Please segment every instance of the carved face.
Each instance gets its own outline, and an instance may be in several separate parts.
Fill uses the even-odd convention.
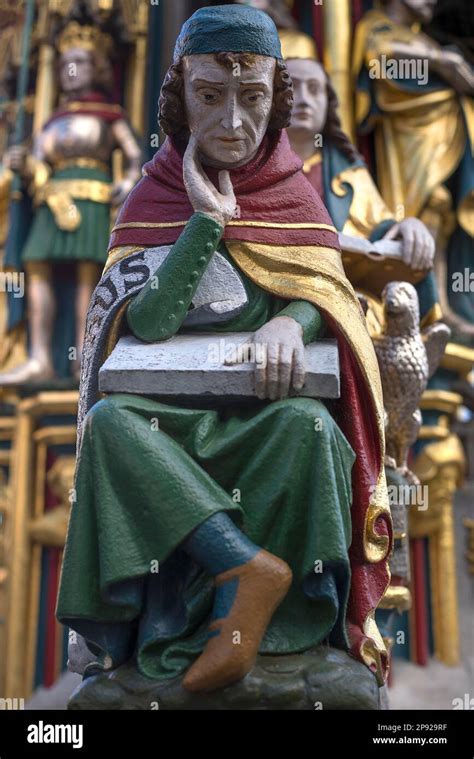
[[[418,21],[425,24],[430,22],[432,19],[434,14],[434,10],[438,0],[403,0],[403,4],[411,11]]]
[[[293,84],[293,95],[294,99],[290,126],[288,130],[290,135],[301,131],[315,135],[322,133],[326,123],[328,108],[328,102],[326,84],[326,75],[321,65],[316,61],[309,59],[291,59],[286,62]]]
[[[247,67],[236,65],[229,69],[216,61],[213,55],[200,54],[183,57],[184,92],[186,115],[189,129],[196,137],[203,162],[221,168],[234,168],[246,164],[256,153],[266,132],[271,113],[273,97],[273,83],[276,63],[274,57],[256,56],[253,65]]]
[[[419,302],[417,293],[415,289],[410,283],[393,281],[386,285],[382,293],[382,300],[384,307],[387,320],[391,321],[392,327],[398,328],[402,333],[402,328],[405,329],[411,328],[419,323]]]
[[[78,48],[72,48],[62,53],[59,63],[59,71],[61,87],[64,92],[68,93],[80,90],[86,90],[92,87],[94,72],[94,65],[92,56],[88,51]]]

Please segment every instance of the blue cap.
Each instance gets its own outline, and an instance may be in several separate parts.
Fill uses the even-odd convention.
[[[182,56],[187,55],[223,52],[250,53],[277,58],[282,58],[280,42],[276,26],[270,17],[264,12],[245,5],[220,5],[222,6],[205,7],[198,9],[183,25],[174,49],[174,61],[179,60]]]

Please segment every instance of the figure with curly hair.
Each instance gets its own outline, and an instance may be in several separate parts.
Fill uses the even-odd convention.
[[[319,197],[306,180],[284,130],[291,116],[292,90],[274,23],[266,14],[245,5],[202,7],[183,26],[159,99],[160,122],[168,136],[121,209],[110,240],[108,261],[90,307],[82,373],[76,489],[64,557],[57,615],[85,643],[91,658],[84,671],[84,648],[72,643],[69,660],[87,676],[80,688],[93,690],[96,682],[130,660],[142,675],[162,681],[176,678],[188,692],[210,692],[243,679],[260,655],[304,652],[324,642],[349,652],[369,668],[360,667],[370,680],[383,683],[388,657],[372,616],[388,582],[387,558],[392,541],[383,464],[384,433],[380,380],[373,348],[355,293],[343,273],[337,233]],[[261,346],[265,359],[253,367],[256,396],[241,404],[228,398],[170,399],[119,391],[99,400],[97,373],[118,335],[127,333],[152,344],[195,330],[220,337],[238,332],[251,332],[249,347]],[[341,397],[330,404],[305,394],[304,346],[326,330],[338,340],[342,374]],[[238,279],[244,296],[238,302],[223,289],[216,309],[193,302],[205,275],[210,276],[216,259]]]
[[[407,218],[398,223],[382,198],[361,155],[343,130],[338,110],[338,98],[327,73],[319,62],[313,59],[293,57],[285,60],[293,82],[294,100],[291,122],[288,132],[292,147],[303,161],[303,170],[308,179],[321,196],[338,230],[350,236],[361,237],[374,241],[381,239],[401,239],[403,258],[401,264],[392,262],[389,276],[383,272],[383,261],[363,259],[359,256],[345,256],[346,272],[353,285],[375,297],[379,296],[388,277],[405,279],[416,285],[420,301],[420,316],[423,324],[431,323],[441,317],[435,277],[432,271],[434,255],[434,240],[425,225],[416,218]]]

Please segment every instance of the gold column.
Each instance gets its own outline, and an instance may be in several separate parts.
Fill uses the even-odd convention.
[[[38,623],[40,603],[41,563],[43,548],[63,548],[65,544],[67,524],[70,507],[68,500],[69,489],[73,487],[73,479],[75,456],[61,455],[57,458],[52,468],[47,471],[47,458],[49,446],[73,444],[76,438],[76,425],[54,425],[41,427],[35,431],[33,436],[36,452],[35,487],[32,518],[28,525],[28,531],[31,542],[29,581],[30,597],[24,644],[25,676],[25,693],[30,694],[33,690],[34,678],[37,656]],[[45,512],[45,496],[47,481],[56,496],[61,496],[62,503]],[[56,479],[66,480],[59,494],[57,487],[52,487],[51,476],[53,472]],[[56,660],[62,653],[62,644],[56,646]],[[61,670],[58,663],[57,671]]]
[[[53,111],[56,93],[54,77],[54,65],[55,53],[54,48],[48,41],[51,31],[51,14],[60,12],[65,13],[67,8],[56,0],[38,0],[38,18],[36,28],[36,35],[40,42],[38,62],[38,69],[34,99],[33,134],[38,133]]]
[[[457,435],[450,433],[447,420],[440,419],[444,423],[434,427],[424,428],[424,438],[430,436],[432,441],[426,445],[414,462],[413,470],[423,485],[428,486],[428,507],[426,511],[410,510],[410,537],[415,538],[428,537],[431,580],[431,596],[435,653],[439,660],[448,665],[457,665],[460,659],[455,535],[453,513],[455,492],[461,485],[465,469],[465,460],[463,448]],[[438,396],[438,409],[451,414],[461,400],[454,392],[436,391],[427,391],[421,406],[432,408],[435,404],[434,394]]]
[[[34,107],[33,134],[38,133],[53,111],[55,95],[54,72],[54,49],[50,44],[43,43],[40,48],[39,55],[38,71]]]
[[[451,425],[463,400],[461,395],[451,391],[439,389],[428,389],[423,395],[420,405],[421,409],[436,410],[439,414],[437,425],[421,426],[419,438],[429,441],[414,462],[413,470],[418,476],[422,484],[428,486],[428,509],[424,512],[410,511],[410,537],[428,537],[435,654],[444,664],[457,665],[460,659],[456,559],[459,549],[456,545],[453,513],[455,493],[462,483],[466,467],[465,453],[459,437],[451,432]],[[471,372],[474,361],[474,350],[460,345],[448,343],[440,365],[466,379]]]
[[[324,65],[330,76],[339,100],[340,115],[344,131],[354,140],[354,132],[353,99],[351,73],[352,16],[350,0],[327,0],[323,4],[324,32],[324,50],[323,57]]]
[[[25,698],[25,662],[21,645],[26,633],[25,625],[27,616],[29,597],[28,585],[30,545],[27,527],[33,488],[33,449],[31,443],[34,426],[34,417],[29,413],[30,399],[19,404],[16,431],[12,460],[12,485],[11,492],[14,505],[7,523],[6,548],[6,561],[9,572],[8,585],[8,598],[7,619],[5,693],[3,695],[8,698]]]
[[[145,126],[145,107],[146,99],[145,94],[147,54],[147,35],[149,10],[148,3],[140,3],[136,9],[136,17],[133,21],[132,33],[136,34],[134,51],[131,56],[130,65],[126,80],[125,107],[133,127],[140,136],[144,136]]]
[[[6,660],[4,655],[6,643],[7,594],[8,577],[9,575],[6,560],[5,527],[11,517],[12,507],[9,487],[3,473],[3,469],[0,469],[0,697],[4,692],[4,682],[6,666]],[[11,444],[14,436],[15,426],[15,416],[0,416],[0,440]],[[0,448],[0,466],[9,469],[11,451],[7,448]]]
[[[443,467],[444,492],[441,496],[441,511],[438,530],[435,538],[430,540],[430,559],[433,570],[433,606],[437,606],[438,613],[437,632],[435,628],[435,654],[438,659],[448,665],[457,665],[460,660],[460,651],[458,621],[458,603],[456,565],[456,553],[453,511],[453,500],[455,492],[459,485],[459,467],[456,461],[451,464]]]
[[[38,525],[37,512],[42,510],[44,487],[38,492],[38,483],[44,483],[43,473],[37,469],[45,466],[45,456],[39,453],[38,444],[42,442],[46,432],[36,432],[39,417],[61,414],[76,414],[79,393],[75,391],[46,392],[24,399],[17,405],[15,437],[11,457],[11,471],[9,497],[9,504],[14,504],[8,515],[5,539],[5,561],[7,572],[7,619],[4,691],[0,696],[8,698],[28,698],[31,693],[34,668],[37,621],[40,552],[34,545],[38,535],[34,532]],[[59,430],[49,428],[49,434],[54,434],[54,441],[74,443],[75,428],[67,426]]]

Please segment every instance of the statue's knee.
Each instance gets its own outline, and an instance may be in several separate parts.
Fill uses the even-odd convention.
[[[120,419],[123,409],[123,404],[118,396],[111,395],[98,401],[89,411],[86,416],[84,426],[85,432],[92,433],[95,435],[105,431],[109,433],[112,428],[121,423]]]
[[[325,432],[331,430],[335,422],[322,402],[316,399],[301,397],[296,398],[289,398],[276,402],[274,407],[276,412],[282,414],[289,424],[301,430]]]

